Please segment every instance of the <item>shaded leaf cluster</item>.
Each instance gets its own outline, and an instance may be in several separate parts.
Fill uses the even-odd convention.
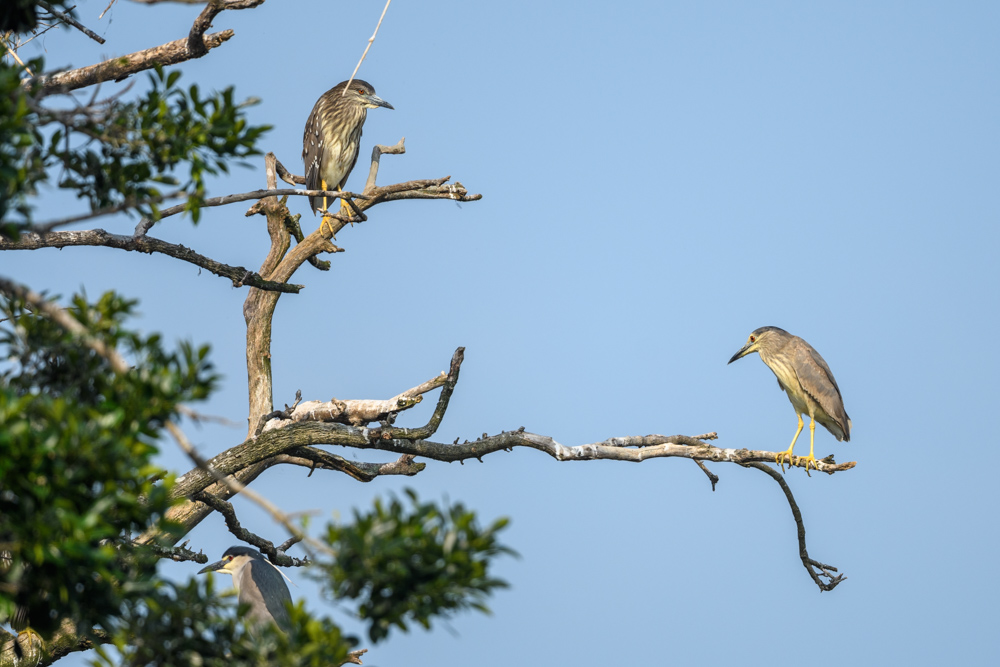
[[[153,463],[156,436],[163,422],[177,413],[177,403],[206,397],[216,382],[206,351],[183,344],[178,352],[165,352],[157,335],[143,337],[122,327],[135,305],[110,292],[92,304],[77,296],[69,312],[87,328],[88,335],[110,347],[119,347],[137,366],[129,373],[115,374],[108,361],[67,331],[16,302],[0,299],[0,359],[4,359],[0,376],[0,534],[0,549],[7,555],[0,570],[0,619],[12,618],[19,609],[37,631],[51,630],[61,617],[70,617],[82,625],[102,625],[118,613],[122,600],[142,593],[142,581],[152,573],[154,557],[120,546],[123,537],[157,523],[171,503],[168,496],[172,477]]]
[[[51,172],[58,171],[57,185],[88,201],[92,211],[124,205],[156,219],[161,199],[169,193],[160,188],[166,185],[187,193],[186,209],[197,223],[206,176],[228,172],[231,163],[260,153],[255,144],[271,126],[253,126],[247,122],[244,109],[253,102],[235,103],[233,87],[205,96],[195,84],[185,89],[178,85],[180,72],[158,68],[149,75],[150,88],[135,101],[122,101],[119,95],[86,104],[73,97],[67,109],[51,106],[37,87],[31,90],[16,84],[19,72],[8,63],[0,63],[0,91],[5,121],[0,126],[0,174],[13,176],[4,185],[4,203],[0,203],[0,221],[6,220],[9,229],[0,231],[11,237],[14,221],[5,217],[12,210],[22,217],[16,221],[21,228],[31,221],[27,202],[39,182],[49,180]]]
[[[358,600],[358,615],[369,622],[368,634],[373,643],[385,639],[393,626],[407,631],[409,621],[430,629],[432,618],[471,608],[490,613],[484,601],[495,589],[507,587],[507,582],[489,575],[489,565],[497,555],[515,553],[498,541],[498,534],[509,522],[501,518],[487,527],[480,527],[474,513],[458,503],[442,508],[432,503],[420,501],[414,491],[407,489],[407,503],[395,497],[387,503],[378,498],[371,512],[354,511],[354,522],[344,526],[330,525],[324,539],[338,554],[334,563],[318,565],[324,575],[321,579],[329,596]]]
[[[141,601],[129,601],[115,625],[110,640],[118,655],[104,647],[98,648],[97,659],[91,662],[94,667],[121,665],[151,667],[231,667],[268,665],[278,667],[328,667],[341,664],[356,641],[343,635],[329,619],[313,619],[300,603],[290,608],[291,629],[287,635],[274,628],[263,628],[255,634],[248,633],[242,620],[247,610],[243,605],[235,615],[224,599],[216,596],[212,577],[204,579],[191,579],[185,584],[162,582]]]
[[[29,93],[20,86],[21,70],[0,57],[0,235],[13,236],[17,230],[11,222],[4,223],[11,211],[24,219],[30,218],[28,198],[36,193],[38,183],[46,179],[45,161],[40,147],[43,143],[43,136],[40,130],[37,117],[28,106]],[[32,68],[41,68],[41,61],[35,60],[27,64]]]

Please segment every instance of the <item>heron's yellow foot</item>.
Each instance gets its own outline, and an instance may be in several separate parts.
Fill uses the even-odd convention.
[[[323,209],[322,212],[323,217],[321,223],[320,228],[321,232],[324,226],[329,228],[331,234],[331,238],[335,239],[334,231],[332,225],[331,221],[331,216],[327,210]]]
[[[40,650],[44,643],[40,635],[30,627],[19,631],[16,640],[16,644],[22,655],[23,659],[28,659],[36,663],[40,655]]]
[[[814,469],[818,470],[816,463],[817,460],[811,452],[809,456],[799,457],[797,463],[800,464],[805,461],[805,468],[808,474],[810,463]]]
[[[352,209],[345,199],[340,199],[340,214],[349,220],[353,217],[354,214]],[[353,228],[353,222],[350,222],[350,223]]]
[[[793,453],[793,447],[786,451],[775,454],[775,461],[781,468],[783,473],[785,463],[792,467],[796,465],[797,460]]]

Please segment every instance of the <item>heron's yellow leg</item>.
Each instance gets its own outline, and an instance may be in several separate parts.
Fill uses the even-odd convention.
[[[324,226],[328,227],[331,233],[331,237],[335,239],[333,227],[329,220],[330,216],[328,209],[328,199],[324,194],[322,208],[321,207],[322,218],[320,228],[321,232]],[[321,189],[327,190],[327,185],[326,181],[321,179],[320,184]]]
[[[804,424],[801,415],[798,415],[798,427],[790,446],[787,451],[776,454],[776,462],[782,468],[782,472],[784,472],[784,463],[787,462],[790,466],[794,466],[796,461],[793,452],[795,444],[803,428]]]
[[[342,198],[340,201],[340,214],[350,220],[354,214],[353,210],[346,200]],[[353,220],[350,223],[353,228]]]
[[[31,659],[31,664],[37,662],[40,655],[40,650],[44,643],[40,635],[30,627],[27,627],[18,632],[16,642],[22,653],[24,659]]]
[[[816,465],[816,460],[814,456],[814,447],[815,423],[815,419],[811,417],[810,430],[810,454],[806,457],[800,457],[799,462],[805,461],[806,472],[808,473],[810,462],[814,469],[818,469]]]

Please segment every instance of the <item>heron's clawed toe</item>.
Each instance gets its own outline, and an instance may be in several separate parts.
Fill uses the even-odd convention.
[[[787,463],[790,467],[794,467],[798,461],[792,452],[792,448],[786,451],[775,454],[775,461],[781,468],[784,473],[784,465]]]
[[[812,453],[809,456],[799,457],[797,463],[800,464],[804,462],[806,471],[808,472],[810,464],[812,465],[812,468],[818,470],[817,464],[817,460]]]
[[[330,221],[331,217],[328,211],[324,209],[321,224],[319,229],[322,232],[324,225],[329,229],[332,239],[335,240],[334,230]]]

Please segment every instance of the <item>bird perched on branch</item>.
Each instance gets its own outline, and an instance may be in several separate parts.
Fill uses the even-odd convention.
[[[777,327],[768,326],[757,329],[750,334],[746,343],[727,363],[731,363],[753,352],[758,352],[761,359],[775,374],[780,388],[785,391],[798,416],[798,427],[789,449],[776,455],[776,462],[783,467],[785,460],[794,467],[797,461],[793,454],[795,443],[803,428],[802,414],[810,415],[810,453],[808,457],[799,457],[798,462],[805,461],[807,471],[811,463],[815,469],[814,444],[815,424],[817,420],[839,441],[849,441],[852,423],[845,410],[840,390],[830,368],[823,358],[808,342]]]
[[[226,550],[222,559],[201,569],[198,574],[214,571],[224,572],[232,575],[234,586],[238,592],[238,602],[250,606],[245,617],[250,628],[255,631],[265,624],[272,623],[285,632],[290,629],[290,617],[287,605],[291,603],[291,597],[287,586],[283,580],[284,575],[256,549],[242,546],[233,546]]]
[[[347,81],[341,82],[322,95],[316,103],[306,122],[303,141],[303,159],[305,167],[306,188],[313,190],[343,190],[347,179],[357,161],[361,136],[368,109],[379,107],[393,109],[392,105],[378,97],[370,83],[355,78],[349,85]],[[310,197],[310,204],[313,211],[322,213],[323,219],[321,226],[330,224],[328,220],[327,197]],[[351,215],[350,206],[341,198],[340,213],[347,216]]]

